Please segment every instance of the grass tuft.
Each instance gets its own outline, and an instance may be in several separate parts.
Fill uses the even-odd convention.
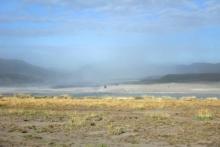
[[[208,120],[212,120],[214,117],[213,112],[211,110],[207,109],[202,108],[204,109],[199,109],[196,114],[195,117],[197,120],[206,121]]]
[[[107,126],[107,130],[108,134],[113,135],[120,135],[126,132],[125,129],[119,126],[114,126],[112,123]]]

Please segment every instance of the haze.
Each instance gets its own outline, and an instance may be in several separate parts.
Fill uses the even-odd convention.
[[[143,77],[152,71],[148,67],[153,65],[158,66],[164,65],[189,64],[199,62],[207,62],[212,63],[220,62],[220,52],[219,48],[220,44],[220,0],[118,0],[27,0],[1,1],[0,10],[0,58],[20,59],[33,64],[46,68],[69,72],[76,71],[86,71],[88,77],[96,79],[106,77],[113,79]]]

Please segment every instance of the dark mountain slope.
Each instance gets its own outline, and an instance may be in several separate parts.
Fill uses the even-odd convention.
[[[173,82],[178,83],[184,83],[188,82],[186,83],[195,82],[219,82],[220,80],[220,73],[198,73],[196,74],[172,74],[166,75],[154,81],[154,82],[165,83]]]
[[[220,73],[220,63],[214,63],[216,64],[210,63],[192,63],[194,64],[186,65],[177,65],[175,68],[176,73],[180,74],[187,73]]]
[[[51,76],[53,73],[50,71],[45,69],[28,63],[20,60],[1,59],[0,60],[0,86],[14,86],[28,84],[41,84],[46,83],[50,80]]]
[[[147,78],[140,81],[138,82],[143,84],[146,83],[162,83],[177,82],[181,83],[182,82],[216,82],[220,81],[220,63],[214,63],[216,64],[208,63],[192,63],[194,64],[186,65],[181,65],[173,66],[173,67],[169,69],[169,74],[162,75],[157,77],[153,79],[151,78]]]

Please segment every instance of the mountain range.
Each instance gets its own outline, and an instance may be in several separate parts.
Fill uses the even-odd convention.
[[[80,81],[78,81],[85,72],[79,71],[81,72],[69,73],[62,73],[54,70],[50,70],[37,66],[31,64],[21,60],[4,59],[0,59],[0,86],[14,86],[37,85],[56,85],[57,83],[65,85],[65,83],[71,85],[73,81],[77,81],[77,85],[80,85]],[[156,72],[157,70],[154,71],[156,75],[148,76],[148,77],[138,81],[138,83],[158,83],[181,82],[213,82],[220,81],[220,63],[195,63],[190,65],[176,65],[168,68],[167,70],[165,66],[164,69],[158,69],[158,71],[164,71],[162,72]],[[148,70],[143,70],[142,72]],[[57,81],[62,81],[60,83]],[[94,73],[97,71],[93,71]]]
[[[167,74],[153,77],[148,77],[137,82],[140,83],[144,84],[149,83],[170,83],[172,82],[177,83],[181,83],[204,82],[220,82],[220,63],[192,63],[194,64],[186,65],[177,65],[169,67],[170,68],[166,71],[164,68],[163,72],[164,71],[168,73]]]

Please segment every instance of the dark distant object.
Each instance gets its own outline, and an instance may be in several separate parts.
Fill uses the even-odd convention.
[[[108,88],[107,87],[107,85],[104,85],[104,89]]]

